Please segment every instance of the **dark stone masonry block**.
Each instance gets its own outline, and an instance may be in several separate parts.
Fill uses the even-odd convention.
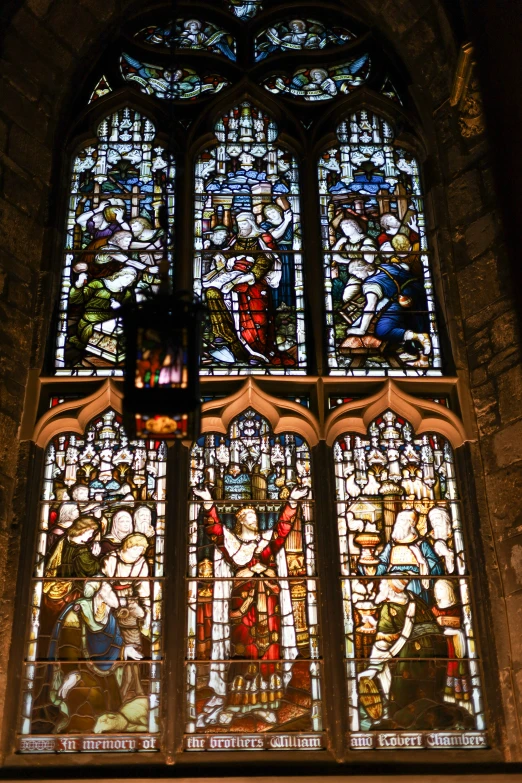
[[[519,364],[501,375],[498,379],[499,406],[502,422],[505,423],[518,419],[522,417],[522,366]]]
[[[458,273],[458,279],[462,310],[464,318],[471,316],[489,305],[501,296],[501,284],[497,260],[493,253],[488,253]]]
[[[522,460],[522,419],[514,424],[502,430],[493,437],[496,462],[499,468],[501,468]],[[522,577],[521,579],[521,587],[522,585]]]
[[[22,7],[18,12],[13,19],[13,26],[24,39],[27,45],[32,47],[46,60],[52,63],[61,71],[69,71],[73,61],[73,56],[54,34],[44,27],[38,19]],[[64,80],[63,85],[67,85],[67,80]]]
[[[31,136],[40,140],[45,139],[49,122],[48,118],[40,109],[37,103],[32,101],[22,94],[3,78],[0,82],[0,92],[2,99],[0,110],[8,118],[32,135]]]
[[[467,219],[472,217],[480,211],[482,206],[482,202],[480,188],[480,174],[475,170],[466,173],[462,175],[449,185],[448,190],[448,203],[450,212],[450,216],[454,223],[460,223]]]
[[[10,133],[8,149],[9,156],[22,168],[46,182],[50,181],[52,157],[50,149],[36,140],[26,132],[20,129],[13,128]]]
[[[493,243],[499,231],[499,219],[497,213],[490,213],[473,222],[465,231],[465,239],[468,253],[471,259],[474,259],[486,251]]]
[[[78,51],[92,34],[97,26],[97,22],[94,16],[74,0],[63,0],[58,4],[54,5],[50,12],[46,20],[49,26],[64,43],[74,51]]]

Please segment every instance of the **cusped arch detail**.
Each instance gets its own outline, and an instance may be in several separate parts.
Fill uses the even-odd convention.
[[[45,448],[52,438],[64,432],[70,432],[83,435],[89,422],[97,416],[110,408],[118,413],[122,413],[123,407],[123,390],[113,380],[107,379],[96,392],[80,400],[74,400],[68,401],[54,407],[45,413],[37,422],[34,428],[32,439],[36,445]]]
[[[345,432],[354,432],[365,435],[371,422],[386,410],[390,409],[411,423],[416,433],[435,432],[439,433],[448,439],[454,449],[462,445],[469,437],[462,422],[456,414],[441,404],[425,399],[413,397],[401,389],[391,380],[387,380],[383,387],[371,397],[355,400],[340,406],[333,411],[327,419],[325,425],[325,438],[328,445],[332,446],[337,438]]]
[[[217,432],[226,435],[228,431],[231,421],[247,409],[251,408],[268,420],[274,433],[293,432],[304,438],[310,447],[314,447],[320,440],[320,424],[310,411],[302,405],[285,399],[277,398],[264,392],[250,376],[236,393],[224,399],[218,399],[205,403],[202,407],[201,433]]]

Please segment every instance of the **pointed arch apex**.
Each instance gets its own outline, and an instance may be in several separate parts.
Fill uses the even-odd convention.
[[[372,396],[362,399],[358,399],[340,406],[333,411],[327,419],[325,425],[325,439],[330,447],[342,433],[349,431],[365,434],[371,422],[388,409],[402,416],[412,425],[416,433],[435,431],[445,436],[454,448],[461,446],[469,437],[462,422],[457,415],[448,408],[431,400],[411,396],[397,385],[392,379],[388,378],[380,389]]]
[[[201,433],[218,432],[226,434],[231,421],[249,407],[267,419],[276,434],[283,432],[294,432],[304,438],[310,447],[316,446],[321,437],[319,422],[309,409],[291,400],[273,396],[262,390],[253,377],[249,376],[241,388],[227,398],[213,400],[203,404],[202,411]]]

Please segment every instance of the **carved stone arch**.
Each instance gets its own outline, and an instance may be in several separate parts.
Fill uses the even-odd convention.
[[[241,388],[235,393],[224,399],[219,399],[205,403],[202,408],[201,433],[214,432],[227,433],[231,421],[245,410],[251,408],[268,420],[275,434],[286,432],[293,432],[303,437],[312,449],[320,440],[320,426],[318,421],[306,407],[294,402],[269,395],[260,388],[250,376]]]
[[[110,408],[118,413],[122,413],[123,393],[121,385],[108,378],[93,394],[80,400],[74,400],[63,403],[49,410],[36,422],[31,440],[37,445],[44,448],[53,437],[63,432],[72,432],[83,435],[87,425],[93,418]]]
[[[325,424],[325,440],[330,447],[340,435],[346,432],[366,433],[370,423],[382,413],[390,409],[410,422],[417,434],[435,431],[448,439],[454,449],[470,439],[462,422],[453,412],[441,404],[409,395],[389,379],[379,391],[370,397],[353,401],[340,406],[331,413]]]

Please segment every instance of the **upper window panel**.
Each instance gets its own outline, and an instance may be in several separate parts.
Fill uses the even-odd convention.
[[[274,74],[263,82],[265,89],[275,94],[281,93],[310,102],[317,101],[330,100],[340,94],[350,92],[364,84],[369,75],[370,67],[370,57],[366,54],[348,62],[328,68],[318,67],[301,68],[289,75],[282,73]]]
[[[136,83],[142,92],[148,95],[153,95],[161,99],[186,100],[193,100],[206,93],[213,94],[218,92],[229,84],[228,80],[216,74],[210,74],[206,72],[199,74],[195,71],[185,67],[173,69],[140,61],[128,54],[123,53],[120,60],[121,74],[126,81]]]
[[[356,37],[346,27],[331,27],[314,20],[294,18],[280,22],[262,31],[255,39],[255,61],[261,61],[274,52],[288,52],[304,50],[313,50],[324,49],[346,44]]]
[[[234,62],[236,58],[236,43],[233,36],[221,28],[210,22],[197,19],[176,19],[174,35],[171,39],[172,31],[172,25],[171,21],[166,27],[152,25],[142,29],[135,34],[135,38],[144,43],[157,46],[169,51],[172,45],[183,49],[204,50],[226,57]]]
[[[419,168],[415,157],[407,150],[394,146],[394,136],[390,125],[379,117],[363,110],[353,115],[337,128],[338,145],[325,151],[321,157],[318,168],[324,264],[329,368],[332,375],[383,375],[416,376],[441,374],[441,361]]]
[[[124,341],[119,311],[123,305],[141,300],[148,294],[159,290],[159,263],[166,253],[164,229],[159,224],[159,208],[164,203],[167,207],[168,219],[171,224],[174,218],[174,168],[166,162],[166,153],[155,141],[156,130],[152,122],[134,110],[125,108],[104,119],[98,127],[98,140],[82,148],[74,160],[72,172],[59,309],[59,322],[55,356],[56,375],[101,376],[122,374],[124,359]]]
[[[196,297],[205,300],[208,315],[204,324],[201,372],[205,375],[270,374],[305,374],[306,368],[300,203],[297,160],[289,151],[276,143],[278,132],[276,125],[268,116],[248,102],[244,102],[222,117],[215,126],[217,144],[204,150],[197,160],[195,175],[195,250],[194,283]]]

